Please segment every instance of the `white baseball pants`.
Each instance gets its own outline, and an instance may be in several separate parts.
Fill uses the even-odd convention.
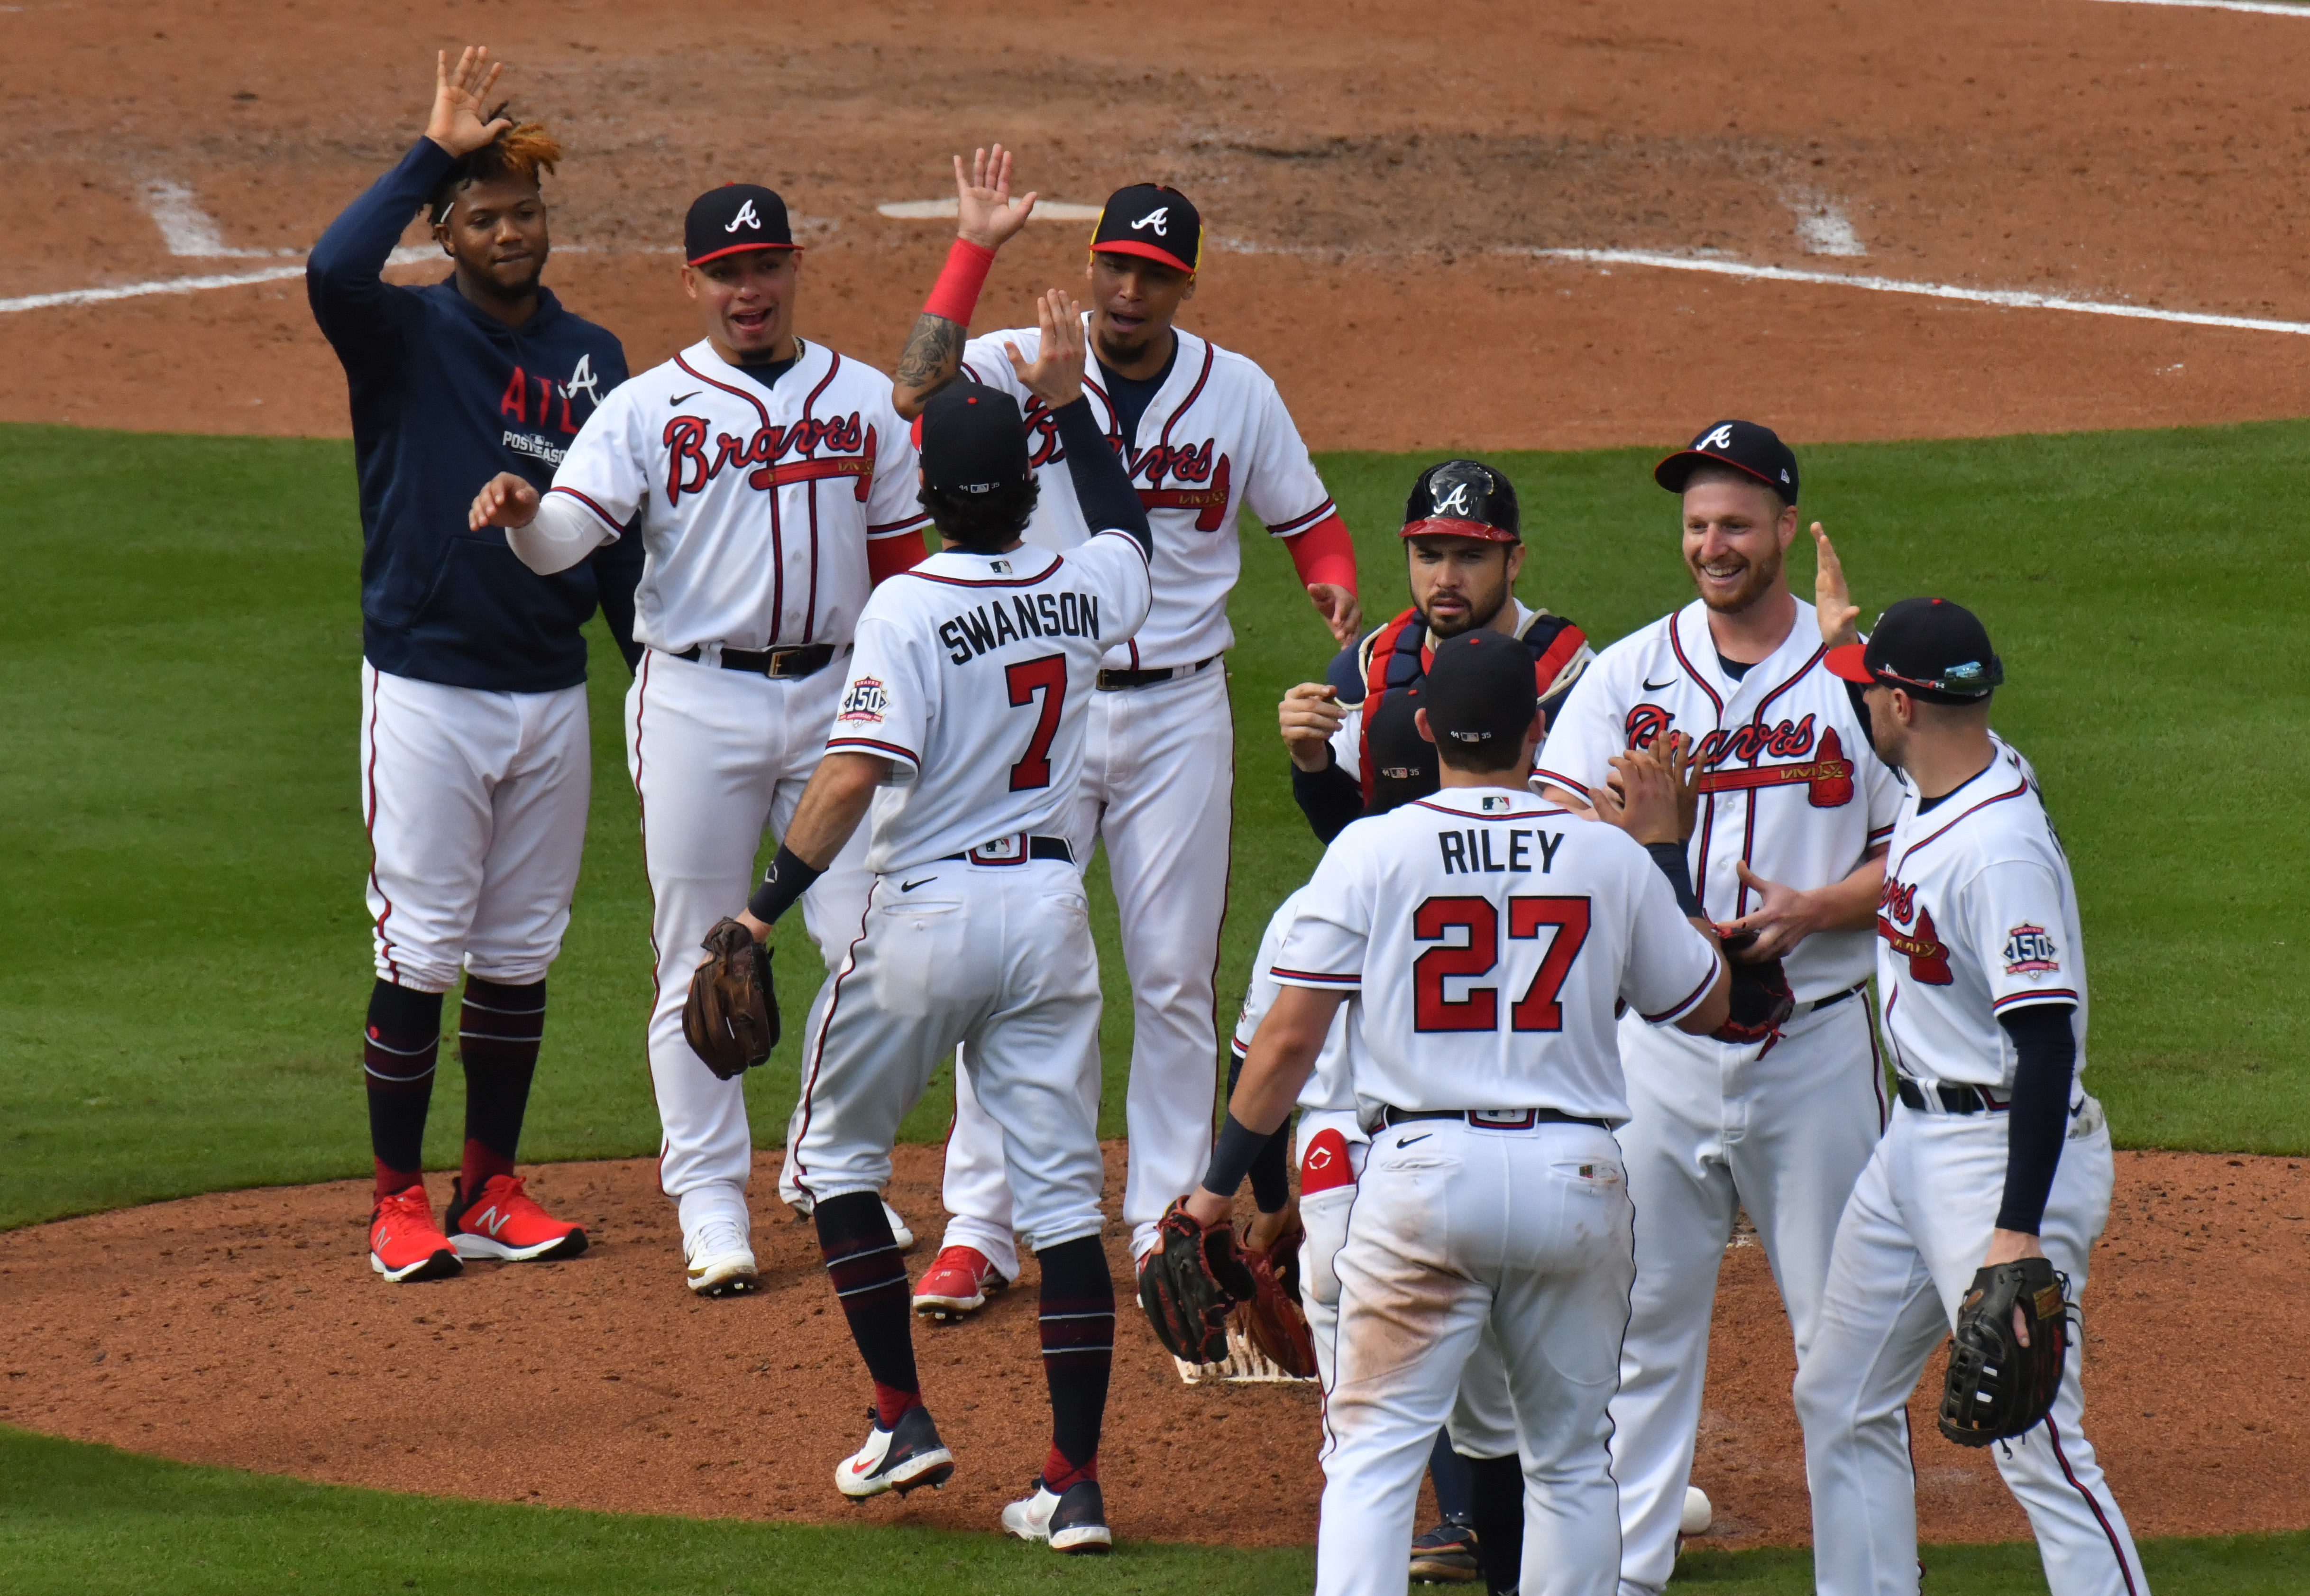
[[[1620,1530],[1607,1437],[1631,1279],[1631,1207],[1614,1138],[1595,1127],[1549,1123],[1526,1131],[1486,1130],[1443,1120],[1402,1123],[1375,1136],[1337,1265],[1341,1286],[1334,1383],[1325,1402],[1325,1479],[1317,1547],[1317,1596],[1402,1596],[1421,1475],[1488,1320],[1503,1354],[1524,1475],[1525,1537],[1519,1589],[1527,1596],[1611,1596],[1619,1574]]]
[[[1328,1392],[1334,1383],[1336,1329],[1341,1296],[1336,1258],[1345,1241],[1358,1184],[1350,1183],[1299,1195],[1299,1213],[1306,1237],[1301,1249],[1301,1305],[1309,1323],[1322,1387]],[[1469,1457],[1505,1457],[1516,1452],[1517,1440],[1505,1366],[1491,1323],[1487,1320],[1462,1375],[1447,1427],[1455,1450]],[[1359,1178],[1370,1146],[1352,1111],[1302,1112],[1298,1126],[1296,1156],[1303,1159],[1308,1144],[1325,1129],[1338,1129],[1346,1143],[1351,1172]]]
[[[1810,1357],[1799,1371],[1794,1395],[1805,1433],[1817,1588],[1823,1596],[1915,1596],[1920,1590],[1912,1446],[1905,1407],[1933,1349],[1954,1328],[1960,1302],[1986,1252],[2003,1192],[2009,1125],[2003,1114],[1961,1115],[1917,1112],[1900,1106],[1854,1193],[1842,1220]],[[2028,1515],[2052,1596],[2148,1596],[2149,1587],[2129,1531],[2081,1427],[2081,1342],[2070,1347],[2058,1398],[2048,1419],[2019,1438],[1990,1447],[2001,1475]],[[2082,1301],[2091,1251],[2106,1225],[2115,1179],[2111,1145],[2099,1105],[2089,1097],[2072,1121],[2042,1223],[2044,1251]],[[1949,1447],[1937,1432],[1915,1439],[1917,1449]]]
[[[645,865],[653,897],[654,1000],[647,1029],[648,1059],[663,1129],[660,1172],[663,1191],[677,1201],[686,1234],[707,1218],[730,1218],[744,1227],[752,1146],[741,1079],[719,1080],[690,1047],[682,1030],[682,1012],[704,936],[716,920],[741,908],[755,884],[754,865],[763,836],[782,834],[822,752],[845,677],[840,660],[808,678],[780,680],[689,662],[648,650],[626,700],[627,755],[638,801]],[[864,827],[802,901],[805,926],[829,967],[857,933],[867,885]]]
[[[506,693],[463,688],[385,673],[362,663],[360,772],[362,811],[373,854],[366,890],[378,978],[429,993],[447,992],[465,967],[487,980],[519,986],[543,979],[560,950],[579,872],[590,798],[590,754],[586,689],[582,684],[547,693]]]
[[[1654,1596],[1669,1581],[1696,1442],[1717,1274],[1739,1209],[1745,1208],[1765,1248],[1802,1365],[1813,1334],[1840,1214],[1880,1134],[1884,1087],[1864,993],[1796,1018],[1772,1045],[1728,1045],[1625,1016],[1618,1033],[1633,1117],[1620,1131],[1636,1213],[1636,1284],[1613,1412],[1613,1471],[1620,1488],[1623,1596]]]
[[[1081,874],[1067,862],[1030,860],[1003,865],[944,861],[905,872],[917,886],[902,896],[890,877],[874,877],[862,933],[813,1002],[805,1037],[804,1079],[792,1164],[801,1191],[813,1202],[849,1192],[884,1189],[891,1171],[890,1150],[900,1123],[922,1096],[937,1064],[960,1045],[977,1099],[999,1128],[1020,1231],[1038,1250],[1101,1232],[1103,1167],[1097,1133],[1097,1100],[1082,1092],[1079,1058],[1096,1043],[1101,993]]]
[[[1223,661],[1187,678],[1092,697],[1072,846],[1087,865],[1094,840],[1103,840],[1118,909],[1122,950],[1133,996],[1134,1037],[1125,1105],[1129,1157],[1122,1210],[1135,1258],[1150,1251],[1163,1209],[1195,1186],[1209,1162],[1220,1058],[1214,1006],[1215,972],[1226,903],[1232,820],[1233,730]],[[968,1070],[958,1070],[956,1120],[948,1143],[942,1197],[951,1218],[942,1245],[974,1246],[1011,1279],[1019,1271],[1010,1196],[1003,1185],[1002,1139],[975,1097]],[[1100,1063],[1095,1043],[1082,1062],[1094,1099],[1099,1089]]]

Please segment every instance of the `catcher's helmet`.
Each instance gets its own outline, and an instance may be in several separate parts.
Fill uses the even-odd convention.
[[[1515,492],[1506,475],[1480,462],[1457,458],[1431,466],[1420,474],[1409,497],[1402,536],[1450,534],[1501,542],[1520,542],[1520,516]]]

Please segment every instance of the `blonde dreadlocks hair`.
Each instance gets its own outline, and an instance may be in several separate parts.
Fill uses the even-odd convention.
[[[561,147],[540,122],[520,122],[499,133],[491,143],[457,159],[433,189],[427,202],[428,219],[436,225],[445,221],[459,190],[469,184],[500,176],[511,176],[535,184],[541,172],[553,172],[562,154]],[[510,101],[490,110],[483,118],[485,124],[507,116]]]

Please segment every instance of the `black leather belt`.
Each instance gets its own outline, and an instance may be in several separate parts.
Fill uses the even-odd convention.
[[[988,857],[988,849],[1003,847],[1003,844],[984,845],[979,848],[942,856],[942,861],[961,861],[984,865],[1018,864],[1029,859],[1062,861],[1072,865],[1074,858],[1071,845],[1064,838],[1035,836],[1029,838],[1025,854],[997,853]],[[1004,839],[1005,844],[1015,839]]]
[[[1536,1108],[1516,1111],[1410,1111],[1385,1106],[1380,1122],[1383,1128],[1411,1121],[1452,1120],[1463,1122],[1477,1129],[1499,1130],[1529,1129],[1541,1123],[1562,1123],[1577,1124],[1610,1132],[1611,1124],[1602,1119],[1573,1115],[1552,1108]]]
[[[838,650],[833,645],[812,645],[758,651],[747,651],[724,647],[720,652],[719,665],[722,669],[742,671],[777,679],[807,678],[827,667],[837,657]],[[702,658],[703,648],[695,646],[673,656],[694,664]]]
[[[1133,690],[1195,674],[1211,665],[1219,656],[1214,655],[1188,666],[1138,670],[1101,670],[1097,673],[1096,690],[1107,691]]]
[[[1933,1089],[1941,1111],[1958,1115],[2004,1111],[2010,1107],[2010,1095],[2002,1098],[1986,1090],[1974,1087],[1937,1083]],[[1898,1097],[1905,1106],[1920,1112],[1932,1111],[1925,1088],[1919,1082],[1905,1076],[1897,1079]]]
[[[1808,1014],[1816,1013],[1844,1002],[1863,989],[1865,982],[1816,1001],[1801,1007],[1801,1011]]]

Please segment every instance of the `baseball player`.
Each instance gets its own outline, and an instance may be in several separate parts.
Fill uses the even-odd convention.
[[[1733,420],[1712,426],[1655,467],[1655,481],[1680,497],[1683,552],[1698,600],[1605,649],[1573,689],[1541,750],[1534,783],[1562,802],[1605,785],[1613,755],[1671,741],[1691,758],[1690,869],[1701,901],[1725,933],[1734,965],[1734,1023],[1715,1037],[1622,1022],[1630,1115],[1620,1133],[1636,1211],[1637,1280],[1613,1418],[1613,1455],[1624,1527],[1623,1592],[1657,1592],[1670,1577],[1693,1454],[1715,1281],[1737,1210],[1746,1208],[1767,1254],[1802,1364],[1811,1343],[1838,1215],[1882,1127],[1883,1077],[1862,993],[1871,968],[1869,936],[1898,785],[1873,752],[1845,684],[1826,672],[1814,609],[1789,593],[1782,559],[1797,529],[1798,463],[1767,428]]]
[[[1352,543],[1272,381],[1255,364],[1173,325],[1195,285],[1204,235],[1196,208],[1176,189],[1137,184],[1112,195],[1090,239],[1087,333],[1097,364],[1084,382],[1104,442],[1119,455],[1155,529],[1155,606],[1146,623],[1105,659],[1090,706],[1084,779],[1068,831],[1081,863],[1104,840],[1134,1002],[1134,1039],[1125,1112],[1131,1157],[1121,1212],[1142,1256],[1165,1200],[1194,1180],[1208,1155],[1219,1053],[1214,984],[1232,826],[1233,729],[1221,656],[1233,641],[1225,605],[1240,568],[1238,515],[1247,507],[1285,547],[1339,645],[1355,637],[1359,620]],[[1066,474],[1066,443],[1035,395],[1017,382],[1004,351],[1012,343],[1034,359],[1039,333],[1029,327],[965,341],[977,292],[996,249],[1023,224],[1035,198],[1009,199],[1010,158],[998,147],[966,172],[956,160],[960,233],[900,360],[895,397],[903,414],[958,375],[1011,392],[1023,406],[1042,492],[1028,541],[1062,552],[1081,542],[1090,527]],[[916,1288],[924,1312],[966,1312],[1016,1271],[1014,1222],[999,1136],[959,1071],[956,1122],[947,1147],[944,1201],[951,1217],[940,1255]],[[1100,1063],[1094,1050],[1081,1061],[1094,1095]]]
[[[1096,1460],[1112,1356],[1115,1297],[1103,1248],[1095,1096],[1083,1092],[1079,1060],[1095,1044],[1101,999],[1085,894],[1064,830],[1080,779],[1099,660],[1149,612],[1151,531],[1081,391],[1082,346],[1072,301],[1055,290],[1041,306],[1044,338],[1015,379],[1040,397],[1068,440],[1077,499],[1102,531],[1061,555],[1020,542],[1040,491],[1020,408],[1007,393],[968,383],[949,385],[923,411],[921,498],[938,526],[943,550],[870,599],[826,756],[743,922],[759,937],[843,846],[872,806],[868,907],[846,958],[820,992],[809,1016],[795,1177],[810,1201],[830,1278],[874,1385],[874,1423],[864,1445],[836,1470],[838,1489],[853,1499],[944,1482],[954,1467],[918,1389],[906,1271],[880,1201],[896,1132],[942,1059],[960,1045],[979,1099],[1000,1128],[1020,1224],[1041,1265],[1040,1338],[1054,1420],[1053,1442],[1029,1496],[1003,1511],[1006,1530],[1064,1552],[1105,1551],[1109,1542]]]
[[[1518,500],[1507,475],[1480,462],[1454,459],[1425,470],[1411,492],[1402,526],[1412,606],[1334,657],[1326,681],[1291,688],[1278,710],[1297,802],[1326,846],[1353,820],[1435,792],[1437,779],[1435,746],[1420,738],[1412,721],[1428,664],[1443,640],[1483,627],[1519,638],[1532,654],[1542,716],[1552,716],[1594,655],[1578,628],[1563,618],[1522,605],[1512,591],[1524,559]],[[1444,1521],[1414,1540],[1411,1566],[1414,1579],[1466,1579],[1482,1572],[1497,1591],[1515,1585],[1521,1538],[1521,1475],[1498,1349],[1485,1337],[1464,1377],[1457,1439],[1439,1435],[1429,1468]],[[1335,1071],[1320,1065],[1301,1104],[1303,1268],[1307,1279],[1337,1292],[1329,1261],[1343,1237],[1348,1189],[1361,1165],[1363,1139],[1348,1100],[1324,1101],[1346,1089]],[[1289,1220],[1282,1132],[1250,1172],[1261,1216],[1245,1239],[1255,1249]],[[1234,1040],[1237,1067],[1275,989],[1264,944]],[[1331,1322],[1328,1305],[1307,1304],[1312,1328]],[[1290,899],[1268,930],[1278,941],[1290,924]],[[1341,1138],[1336,1149],[1323,1136],[1329,1129]]]
[[[1990,700],[2003,674],[1983,624],[1963,607],[1938,599],[1908,599],[1886,611],[1870,640],[1833,648],[1826,664],[1835,675],[1863,685],[1876,750],[1906,778],[1876,917],[1876,970],[1883,1024],[1897,1073],[1899,1104],[1843,1212],[1809,1358],[1800,1367],[1794,1394],[1806,1435],[1818,1589],[1827,1596],[1914,1596],[1919,1590],[1913,1469],[1905,1404],[1932,1348],[1950,1331],[1977,1268],[2048,1257],[2079,1298],[2109,1210],[2115,1170],[2102,1106],[2080,1087],[2089,1005],[2079,913],[2071,872],[2028,763],[1989,731]],[[2149,1588],[2129,1531],[2081,1427],[2080,1349],[2071,1346],[2050,1415],[1993,1451],[2001,1474],[2028,1515],[2054,1596],[2147,1596]]]
[[[628,764],[638,797],[656,968],[647,1049],[663,1129],[661,1186],[678,1205],[689,1288],[710,1297],[754,1288],[758,1279],[746,1196],[752,1151],[742,1083],[704,1069],[682,1032],[682,1007],[699,941],[750,874],[764,832],[784,835],[833,723],[855,622],[871,588],[924,557],[913,444],[881,371],[795,335],[801,264],[782,199],[768,187],[734,183],[701,194],[686,213],[682,283],[704,325],[704,339],[627,384],[579,433],[543,498],[522,478],[498,476],[473,500],[473,525],[503,526],[516,553],[536,572],[560,570],[638,525],[646,556],[634,634],[647,648],[626,705]],[[829,864],[803,906],[808,931],[830,967],[855,934],[866,888],[862,842]]]
[[[1672,839],[1658,863],[1613,827],[1582,824],[1524,785],[1541,734],[1530,651],[1490,629],[1475,629],[1437,646],[1414,721],[1438,747],[1440,791],[1345,829],[1319,864],[1271,974],[1283,988],[1259,1028],[1204,1184],[1183,1205],[1194,1226],[1219,1224],[1256,1149],[1285,1116],[1345,998],[1363,1011],[1350,1068],[1359,1121],[1372,1139],[1335,1264],[1340,1290],[1316,1578],[1318,1592],[1400,1592],[1420,1469],[1487,1325],[1503,1355],[1525,1480],[1522,1590],[1609,1594],[1618,1576],[1620,1540],[1606,1419],[1628,1301],[1631,1209],[1612,1128],[1628,1117],[1612,1015],[1623,1002],[1647,1022],[1705,1032],[1724,1019],[1728,980]],[[1620,756],[1628,828],[1638,836],[1674,838],[1678,818],[1673,785],[1652,756]]]
[[[614,547],[543,577],[522,568],[499,542],[465,535],[465,484],[498,472],[533,489],[546,482],[574,436],[627,372],[618,339],[564,309],[540,281],[551,242],[538,178],[560,155],[543,127],[482,109],[502,68],[469,47],[453,68],[442,53],[425,136],[328,228],[309,256],[306,278],[314,317],[347,372],[363,526],[360,805],[373,854],[366,888],[376,971],[364,1028],[363,1061],[376,1174],[369,1262],[394,1282],[457,1274],[463,1259],[527,1260],[575,1255],[586,1245],[581,1227],[550,1217],[525,1193],[514,1162],[543,1029],[546,973],[560,950],[581,860],[591,778],[583,625],[599,604],[625,647],[638,561]],[[464,1151],[445,1219],[437,1227],[421,1177],[422,1141],[436,1069],[443,994],[465,976],[456,1037],[467,1089]],[[421,204],[453,271],[422,289],[388,286],[379,274]]]

